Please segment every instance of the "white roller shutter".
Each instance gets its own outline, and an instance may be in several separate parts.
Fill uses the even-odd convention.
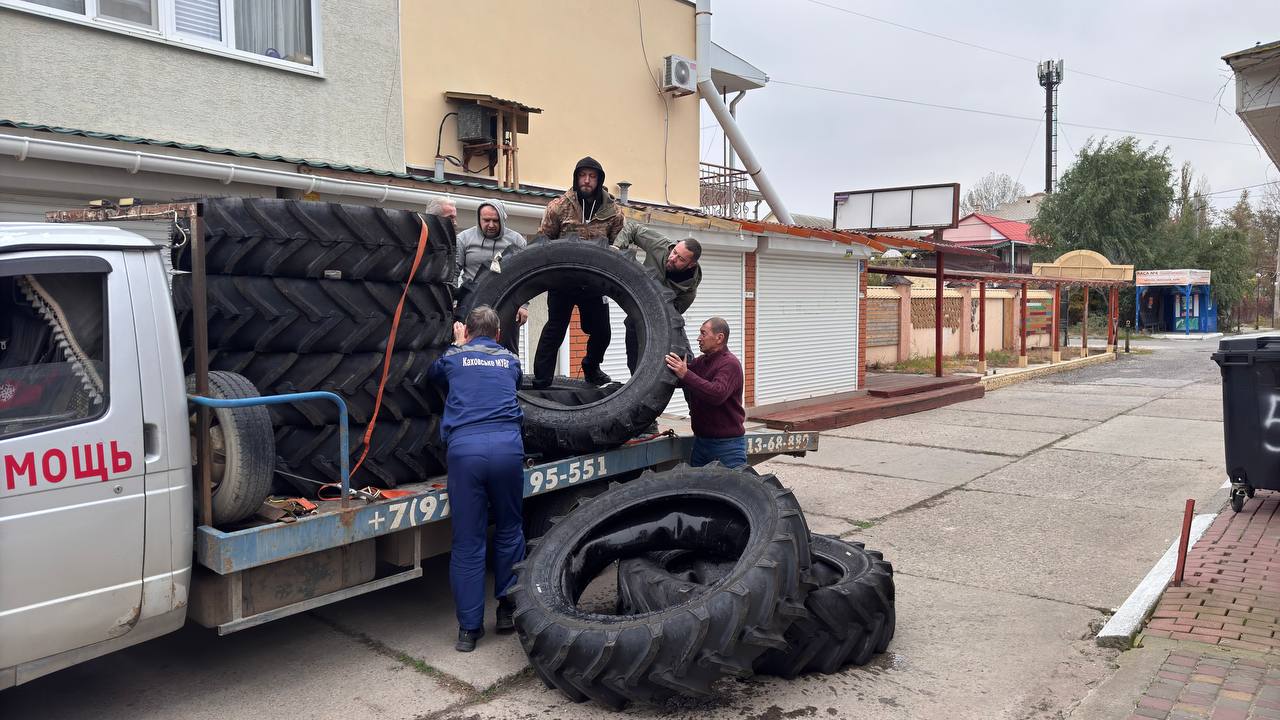
[[[697,337],[701,323],[711,316],[721,316],[729,323],[731,330],[729,348],[744,363],[743,349],[744,308],[743,303],[744,276],[743,253],[739,251],[705,247],[700,260],[704,276],[694,302],[685,314],[686,330],[692,354],[698,355]],[[623,381],[631,377],[626,366],[624,312],[613,302],[610,308],[612,339],[601,368],[615,380]],[[681,416],[688,415],[682,391],[676,390],[665,413]]]
[[[834,255],[802,255],[761,253],[758,257],[756,299],[756,404],[760,405],[856,390],[858,363],[858,261]]]
[[[37,196],[2,193],[0,197],[0,222],[45,222],[45,211],[84,208],[90,198],[79,199],[56,196]],[[171,222],[168,218],[153,220],[132,220],[107,223],[138,234],[160,244],[165,244],[169,237]]]

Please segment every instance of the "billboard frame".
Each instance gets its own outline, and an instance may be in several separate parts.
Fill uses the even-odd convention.
[[[880,232],[950,229],[957,227],[960,217],[959,211],[960,203],[960,183],[934,183],[929,184],[867,189],[835,192],[833,196],[832,227],[837,230],[843,230],[875,233]],[[872,198],[872,212],[874,212],[874,193],[883,193],[935,189],[940,188],[951,188],[953,192],[952,210],[950,223],[946,225],[937,224],[875,227],[871,228],[841,228],[837,222],[839,208],[841,201],[853,196],[870,194]]]

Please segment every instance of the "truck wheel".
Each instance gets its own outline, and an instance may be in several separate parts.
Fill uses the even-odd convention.
[[[807,527],[796,499],[772,477],[713,464],[699,469],[683,466],[661,473],[649,473],[598,495],[555,524],[540,540],[531,543],[527,560],[517,565],[517,582],[511,592],[516,606],[514,618],[523,647],[538,675],[577,702],[590,698],[619,709],[631,701],[660,702],[678,696],[709,698],[712,683],[721,678],[750,676],[753,662],[769,648],[786,648],[783,632],[805,612],[802,604],[810,562]],[[588,584],[614,561],[665,549],[687,549],[737,560],[729,574],[687,602],[644,615],[624,616],[588,612],[577,605]]]
[[[790,679],[807,670],[831,674],[847,664],[865,664],[875,653],[884,652],[894,634],[896,622],[892,568],[879,552],[866,550],[864,545],[813,534],[811,547],[814,578],[819,586],[804,600],[807,613],[786,631],[787,649],[770,649],[756,664],[757,671]],[[623,611],[632,614],[652,612],[700,595],[725,572],[723,562],[687,551],[675,551],[626,560],[618,566],[619,604]]]
[[[353,488],[368,485],[393,488],[400,484],[426,481],[429,477],[444,474],[446,465],[446,450],[439,437],[439,417],[429,417],[398,421],[380,420],[375,427],[370,450],[363,463],[351,480]],[[283,426],[275,429],[277,460],[290,473],[284,477],[305,497],[314,497],[317,489],[322,483],[335,483],[341,480],[339,431],[336,424],[319,427]],[[354,425],[349,430],[349,447],[351,468],[360,456],[365,427]]]
[[[270,420],[266,407],[260,406],[211,409],[210,441],[212,461],[212,520],[218,524],[233,523],[254,515],[270,493],[275,453]],[[256,397],[261,394],[247,379],[235,373],[212,371],[208,373],[210,398],[231,399]],[[190,414],[192,440],[193,466],[196,452],[196,414]],[[187,376],[187,393],[196,393],[195,376]],[[200,502],[200,493],[198,487],[194,495],[198,510]]]
[[[262,198],[225,197],[204,199],[206,266],[209,273],[277,277],[342,279],[405,283],[412,265],[420,235],[422,218],[427,222],[429,245],[414,280],[422,283],[452,280],[456,239],[453,227],[436,217],[404,210],[355,205]],[[189,243],[179,248],[177,268],[190,271]]]
[[[210,367],[242,374],[269,395],[310,391],[331,391],[342,397],[347,404],[350,422],[356,425],[366,425],[372,416],[384,361],[384,353],[359,353],[348,355],[337,353],[257,353],[246,351],[215,351],[210,358]],[[443,412],[444,401],[438,387],[426,379],[428,369],[441,352],[440,348],[393,353],[380,411],[380,419],[396,421],[434,416]],[[332,425],[338,422],[338,410],[332,403],[318,400],[295,404],[273,405],[269,407],[273,425]]]
[[[212,275],[207,277],[209,343],[211,348],[263,352],[336,352],[345,353],[384,351],[403,286],[395,283]],[[396,349],[411,350],[445,346],[452,338],[452,300],[448,287],[440,284],[411,286],[398,328]],[[185,331],[189,328],[191,287],[189,274],[174,277],[173,294],[180,325]]]
[[[665,409],[676,386],[676,379],[663,360],[668,351],[683,355],[689,350],[682,317],[672,306],[673,294],[630,256],[612,249],[602,241],[563,239],[533,243],[523,250],[503,258],[500,272],[489,273],[478,281],[466,301],[466,310],[485,303],[497,310],[502,327],[515,327],[516,310],[525,302],[548,290],[580,290],[608,295],[635,319],[640,349],[637,368],[630,381],[606,397],[585,405],[570,406],[522,392],[525,446],[530,450],[560,457],[617,446],[641,433]]]

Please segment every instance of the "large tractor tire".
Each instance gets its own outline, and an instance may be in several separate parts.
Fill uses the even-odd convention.
[[[501,260],[501,272],[491,272],[480,278],[466,300],[466,310],[485,303],[497,310],[502,327],[516,327],[516,310],[527,301],[547,291],[586,292],[610,296],[636,322],[640,351],[636,371],[625,385],[597,401],[582,405],[568,405],[521,391],[526,449],[552,456],[564,456],[614,447],[638,435],[664,411],[678,381],[665,364],[664,357],[669,351],[683,356],[689,353],[683,318],[672,306],[673,293],[658,282],[632,255],[616,251],[601,241],[562,239],[535,243]]]
[[[896,622],[892,568],[879,552],[866,550],[863,544],[826,536],[813,535],[811,544],[813,576],[818,587],[808,594],[805,604],[807,613],[786,632],[787,648],[770,650],[755,663],[757,672],[791,678],[805,671],[832,673],[849,664],[864,665],[876,653],[884,652],[894,634]],[[703,593],[727,572],[724,560],[702,557],[690,551],[673,551],[620,562],[618,577],[619,611],[628,614],[647,613],[684,602]]]
[[[264,405],[210,409],[211,420],[208,440],[210,444],[212,491],[212,517],[215,524],[234,523],[254,515],[271,492],[275,452],[269,415]],[[212,371],[208,373],[209,397],[217,399],[237,399],[257,397],[261,394],[248,379],[233,373]],[[193,405],[190,417],[192,461],[198,449],[195,440],[196,416]],[[186,392],[194,394],[196,390],[195,376],[188,376]],[[197,511],[200,506],[200,493],[196,492]]]
[[[223,197],[203,200],[207,271],[212,274],[254,275],[276,277],[342,279],[405,283],[413,263],[424,219],[428,230],[428,244],[414,281],[421,283],[453,280],[456,235],[452,225],[438,218],[403,210],[356,205],[276,199]],[[190,243],[180,247],[176,261],[179,269],[191,270]]]
[[[370,445],[370,450],[359,470],[351,478],[352,487],[371,485],[388,488],[407,483],[421,482],[445,472],[446,454],[444,446],[439,437],[439,419],[433,417],[392,422],[381,420],[376,425]],[[320,484],[340,482],[340,434],[335,424],[321,427],[282,426],[275,429],[277,461],[289,473],[283,477],[303,496],[313,497]],[[361,453],[365,426],[351,426],[349,433],[349,462],[352,469]]]
[[[385,350],[394,314],[403,292],[403,285],[392,283],[212,275],[207,277],[209,345],[214,349],[305,353],[326,352],[351,353]],[[446,345],[452,337],[451,295],[446,285],[411,285],[398,327],[396,350],[416,350]],[[174,277],[173,293],[181,327],[189,331],[191,290],[189,274]]]
[[[350,424],[367,425],[372,417],[385,357],[384,353],[360,353],[348,355],[337,353],[256,353],[244,351],[215,351],[210,358],[210,367],[235,372],[246,377],[266,394],[282,394],[315,391],[330,391],[342,397],[347,406]],[[382,399],[379,421],[395,421],[436,416],[442,413],[444,401],[440,388],[427,380],[427,371],[442,351],[437,349],[393,353]],[[273,425],[303,425],[318,426],[338,423],[338,411],[334,403],[323,400],[269,406]]]
[[[531,545],[526,561],[517,565],[517,582],[512,591],[517,631],[530,662],[544,682],[576,701],[592,699],[616,709],[633,701],[657,703],[679,696],[709,698],[712,684],[721,678],[750,676],[753,662],[767,650],[786,648],[784,633],[804,612],[803,599],[809,585],[809,532],[795,497],[772,477],[715,465],[700,468],[680,467],[661,473],[648,473],[586,501]],[[690,601],[642,615],[626,616],[590,612],[577,606],[587,585],[612,563],[649,552],[683,548],[737,560],[727,575]]]

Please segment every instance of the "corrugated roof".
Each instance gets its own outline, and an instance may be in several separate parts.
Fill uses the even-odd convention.
[[[1037,240],[1029,235],[1030,225],[1026,223],[1010,220],[979,213],[972,213],[969,217],[974,217],[986,224],[1002,235],[1004,239],[976,240],[963,240],[949,241],[956,245],[967,247],[983,247],[995,245],[1010,241],[1030,245],[1039,244]]]
[[[291,164],[384,177],[392,177],[443,186],[465,187],[533,197],[555,198],[562,194],[535,190],[501,188],[487,184],[457,180],[436,181],[433,177],[320,160],[261,153],[199,144],[147,138],[137,136],[29,123],[0,118],[0,127],[9,127],[133,144],[157,146]]]

